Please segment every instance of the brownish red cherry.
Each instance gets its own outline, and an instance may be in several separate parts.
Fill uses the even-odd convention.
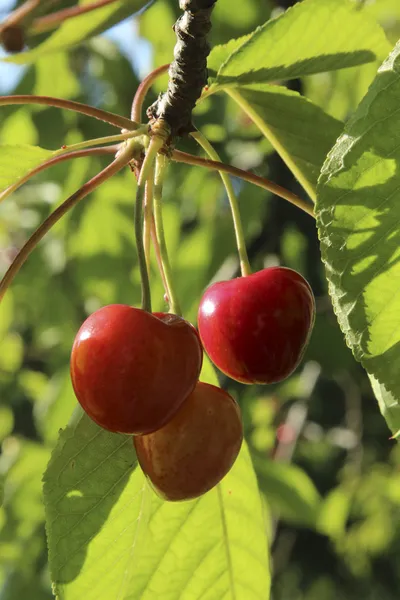
[[[278,382],[288,377],[299,365],[310,337],[315,318],[315,300],[308,282],[296,271],[282,267],[271,267],[247,276],[213,284],[205,292],[201,300],[198,315],[198,327],[203,346],[213,363],[224,373],[233,379],[246,384],[258,383],[267,384]]]
[[[175,315],[160,313],[153,314],[127,305],[114,304],[101,308],[88,317],[79,330],[73,345],[70,365],[72,382],[76,397],[88,415],[99,425],[108,431],[130,434],[143,434],[159,429],[171,419],[196,386],[202,365],[202,347],[196,330],[190,323]]]
[[[163,498],[170,501],[187,500],[203,495],[221,481],[231,468],[240,450],[243,438],[242,422],[239,408],[236,402],[227,392],[213,385],[199,382],[196,387],[169,422],[160,429],[147,435],[133,437],[139,463],[157,493]]]
[[[24,32],[20,26],[16,25],[10,25],[0,29],[0,42],[3,46],[6,51],[12,53],[16,53],[22,51],[25,45]]]

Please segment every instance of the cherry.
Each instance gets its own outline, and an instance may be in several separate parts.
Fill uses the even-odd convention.
[[[213,284],[205,292],[201,300],[198,315],[199,332],[204,348],[213,362],[223,373],[240,382],[248,384],[255,383],[269,384],[283,380],[291,374],[300,362],[310,337],[315,317],[315,303],[312,291],[306,280],[296,271],[282,267],[271,267],[248,276]]]
[[[213,385],[199,382],[195,389],[185,401],[171,420],[159,430],[146,435],[134,437],[134,443],[139,463],[157,493],[165,499],[172,501],[193,499],[207,492],[218,483],[230,470],[239,452],[243,437],[243,431],[240,410],[234,399],[225,391]]]
[[[92,314],[82,325],[73,344],[71,356],[71,377],[77,399],[90,417],[103,428],[115,432],[134,434],[146,433],[158,429],[172,417],[197,384],[202,364],[202,348],[197,332],[191,324],[176,315],[161,313],[153,315],[145,311],[125,305],[116,304],[103,307]]]
[[[20,27],[15,25],[11,25],[3,28],[0,32],[0,40],[5,50],[10,53],[14,53],[21,52],[25,45],[24,30]]]

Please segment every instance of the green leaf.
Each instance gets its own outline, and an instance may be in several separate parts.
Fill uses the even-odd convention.
[[[268,600],[270,581],[268,552],[267,527],[254,473],[247,448],[243,447],[241,453],[232,470],[217,487],[195,501],[176,503],[163,502],[153,495],[152,509],[146,543],[140,560],[133,569],[130,592],[125,600],[151,600],[155,598],[188,600],[196,598],[204,600],[237,599],[245,598],[249,600],[257,599]]]
[[[399,224],[400,150],[399,146],[400,118],[398,107],[400,92],[400,43],[393,51],[381,67],[372,86],[327,159],[322,172],[318,188],[317,217],[322,255],[326,268],[330,292],[340,325],[355,356],[365,368],[393,397],[392,405],[397,404],[400,397],[400,373],[398,366],[400,347],[400,328],[399,261],[400,231]],[[388,424],[394,430],[400,429],[400,416],[391,409],[394,418],[388,418]]]
[[[88,12],[76,17],[65,20],[44,42],[31,50],[2,58],[3,61],[21,64],[34,62],[37,58],[47,54],[66,49],[77,44],[80,44],[87,39],[104,31],[120,21],[134,14],[149,4],[149,0],[129,0],[129,2],[120,0],[103,7]],[[94,0],[81,0],[80,5],[90,4]]]
[[[399,435],[400,413],[400,405],[399,401],[395,399],[391,393],[386,390],[385,386],[381,384],[371,375],[369,375],[371,385],[379,406],[381,412],[393,434],[393,438],[398,439]]]
[[[19,369],[23,359],[23,341],[20,335],[16,333],[10,333],[1,340],[0,369],[1,370],[12,373],[16,372]]]
[[[67,53],[57,53],[59,54],[52,53],[49,55],[45,55],[35,64],[35,76],[36,74],[35,87],[33,93],[37,95],[50,95],[65,98],[71,98],[77,95],[80,89],[79,82],[75,75],[71,70]]]
[[[223,45],[219,45],[214,47],[211,52],[208,58],[207,62],[207,66],[211,82],[212,82],[222,64],[229,58],[232,53],[242,46],[245,42],[251,38],[252,34],[248,34],[239,38],[233,39],[227,43]]]
[[[264,493],[274,513],[289,521],[303,525],[312,526],[316,524],[321,500],[320,496],[312,481],[304,471],[296,465],[273,461],[256,457],[254,462],[259,479],[261,488]]]
[[[108,433],[98,427],[78,410],[68,426],[61,434],[44,477],[44,487],[50,567],[54,587],[58,600],[92,599],[151,600],[155,598],[200,598],[207,600],[226,598],[268,599],[270,580],[265,516],[247,448],[243,449],[234,467],[221,484],[197,500],[177,503],[165,502],[156,496],[147,484],[140,468],[135,469],[136,461],[131,437]]]
[[[346,533],[346,526],[351,509],[352,503],[352,492],[341,486],[335,488],[324,498],[318,518],[318,527],[319,531],[332,538],[340,538]]]
[[[22,550],[25,542],[35,531],[44,518],[44,509],[41,494],[41,485],[40,478],[49,458],[49,453],[48,449],[39,444],[15,437],[8,437],[2,445],[2,454],[0,460],[0,473],[7,475],[4,485],[4,506],[12,512],[15,520],[20,521],[19,536],[17,540]]]
[[[36,146],[24,145],[12,145],[4,144],[0,146],[0,191],[4,190],[10,185],[22,178],[27,172],[36,167],[51,157],[52,152]]]
[[[0,307],[0,344],[6,335],[9,329],[12,325],[14,317],[14,299],[13,294],[10,289],[2,301]]]
[[[69,368],[59,372],[49,381],[44,384],[43,375],[41,381],[32,381],[32,375],[42,375],[37,373],[30,373],[31,377],[27,383],[36,384],[41,393],[40,398],[36,398],[36,402],[34,408],[34,415],[37,428],[45,441],[53,445],[56,443],[59,429],[67,422],[76,403],[75,397],[73,393]]]
[[[45,556],[44,523],[44,510],[42,496],[41,476],[49,458],[49,451],[40,444],[25,440],[21,437],[10,436],[3,441],[0,462],[0,499],[5,504],[0,511],[0,553],[1,557],[0,568],[1,594],[3,600],[13,600],[17,598],[33,600],[49,600],[49,595],[43,593],[45,584],[40,585],[41,570],[38,566]]]
[[[79,227],[71,238],[70,249],[70,255],[81,257],[95,256],[97,254],[103,253],[109,256],[120,256],[124,247],[125,240],[130,240],[133,236],[133,219],[132,200],[135,182],[128,179],[129,172],[111,178],[102,184],[90,198],[88,204],[90,209],[85,210],[79,222]],[[93,227],[93,210],[96,215],[96,227]],[[129,187],[126,182],[131,183]],[[133,260],[129,256],[129,261]]]
[[[315,199],[315,190],[319,173],[328,152],[343,129],[343,124],[326,113],[320,108],[304,97],[297,93],[282,87],[265,84],[241,87],[229,93],[247,113],[258,126],[260,130],[271,143],[291,170],[297,177],[311,197]]]
[[[24,145],[35,146],[38,142],[38,132],[32,118],[32,114],[29,106],[23,106],[13,111],[3,122],[1,130],[1,139],[2,145],[9,145],[14,146],[17,140],[19,146]]]
[[[290,79],[319,72],[340,69],[369,62],[383,57],[390,50],[383,31],[373,18],[365,12],[358,10],[357,5],[349,0],[304,0],[278,17],[269,21],[259,28],[237,48],[235,42],[230,42],[225,53],[222,49],[216,49],[209,59],[215,70],[218,61],[225,59],[219,69],[216,80],[217,85],[253,83],[262,83],[273,80]]]
[[[4,405],[0,405],[0,443],[12,432],[14,425],[14,417],[13,413],[9,407]],[[1,500],[0,503],[1,506]]]
[[[139,525],[143,522],[144,481],[139,472],[133,473],[137,463],[131,437],[113,434],[101,429],[79,409],[75,413],[69,425],[61,434],[44,476],[44,494],[51,575],[57,597],[61,599],[95,598],[102,599],[117,598],[124,584],[126,571],[130,565],[137,538]]]
[[[211,361],[205,353],[204,354],[203,359],[203,363],[200,377],[200,381],[211,384],[212,385],[219,386],[218,378],[214,367]]]

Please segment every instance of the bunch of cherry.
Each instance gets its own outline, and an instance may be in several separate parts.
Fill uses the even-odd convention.
[[[298,366],[310,336],[315,316],[315,305],[312,291],[305,279],[294,270],[274,266],[248,276],[214,284],[207,289],[200,303],[198,318],[199,333],[189,322],[174,314],[154,313],[120,304],[106,306],[93,313],[84,323],[76,336],[71,355],[71,373],[73,386],[78,400],[86,412],[95,422],[106,430],[132,435],[139,463],[156,491],[164,498],[170,500],[185,500],[200,496],[216,485],[230,470],[240,450],[243,434],[240,410],[234,399],[225,391],[215,386],[199,381],[204,348],[215,365],[224,373],[239,382],[265,384],[282,381]]]

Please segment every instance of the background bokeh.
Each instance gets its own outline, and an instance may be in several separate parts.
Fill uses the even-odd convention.
[[[317,321],[302,367],[281,385],[247,387],[222,378],[221,383],[239,400],[243,411],[246,432],[261,490],[271,515],[271,543],[274,600],[395,600],[400,590],[400,452],[380,414],[366,376],[345,345],[329,301],[313,219],[282,200],[237,179],[241,210],[253,269],[280,263],[298,270],[311,282],[317,301]],[[44,600],[52,598],[49,581],[41,488],[41,476],[57,438],[75,406],[68,373],[69,354],[74,335],[87,314],[106,303],[140,303],[139,274],[133,237],[134,182],[128,170],[105,184],[58,224],[27,262],[0,307],[0,484],[4,501],[0,513],[0,600]],[[157,0],[146,12],[117,26],[105,34],[69,52],[41,58],[32,67],[1,67],[1,93],[47,94],[77,100],[127,115],[138,80],[155,66],[171,61],[175,39],[171,28],[179,13],[177,0]],[[173,164],[165,188],[164,219],[170,255],[185,316],[195,322],[199,298],[210,281],[238,275],[238,265],[228,204],[217,174],[197,168]],[[81,159],[57,166],[31,181],[0,206],[0,277],[29,234],[54,207],[106,164],[102,159]],[[213,96],[196,108],[195,122],[227,162],[253,171],[305,196],[289,171],[262,136],[232,102],[221,96]],[[45,107],[6,107],[1,109],[0,138],[1,144],[32,143],[51,149],[112,132],[109,126],[76,114]],[[347,120],[372,81],[378,65],[370,65],[312,76],[289,84],[339,119]],[[213,16],[212,45],[219,44],[249,32],[295,2],[280,0],[218,0]],[[400,5],[398,0],[369,0],[360,3],[360,10],[370,11],[381,23],[393,45],[400,35]],[[153,305],[155,310],[166,309],[155,260],[152,266]],[[149,102],[167,85],[165,76],[158,81]],[[196,153],[195,143],[182,142],[181,148]],[[13,3],[3,0],[0,9],[5,15]]]

